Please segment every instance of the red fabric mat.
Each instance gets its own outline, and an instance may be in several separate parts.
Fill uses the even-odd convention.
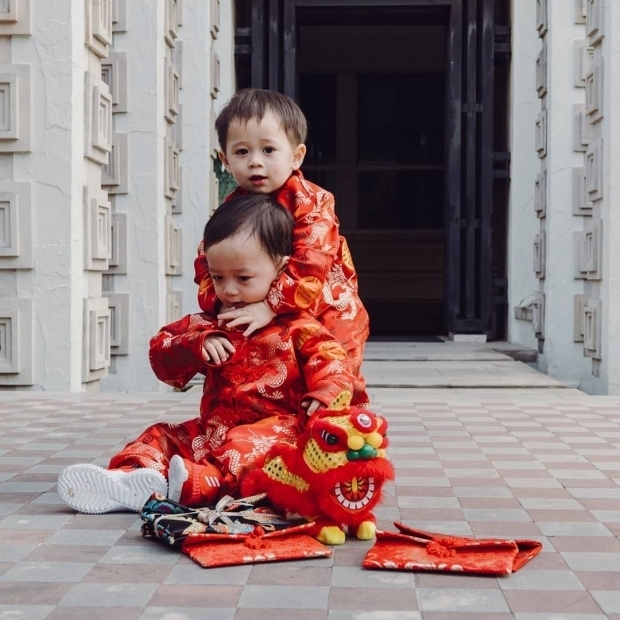
[[[508,575],[518,570],[541,551],[542,543],[532,540],[478,539],[467,537],[450,536],[410,528],[399,523],[394,523],[400,533],[394,532],[378,531],[376,542],[366,555],[362,563],[363,568],[420,571],[440,571],[487,575]]]
[[[308,533],[315,528],[313,522],[265,534],[259,527],[250,535],[213,533],[191,534],[183,540],[181,551],[204,568],[254,563],[328,557],[332,556],[332,550],[321,543]]]

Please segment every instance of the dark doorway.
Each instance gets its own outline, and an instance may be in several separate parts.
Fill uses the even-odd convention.
[[[299,100],[310,122],[308,153],[303,169],[307,177],[334,192],[342,230],[350,245],[360,280],[360,293],[371,314],[371,333],[380,337],[405,337],[455,333],[485,333],[491,340],[505,336],[506,302],[506,212],[510,167],[506,126],[510,37],[510,0],[236,0],[235,50],[238,88],[250,86],[279,90]]]
[[[370,314],[372,335],[440,334],[445,332],[443,305],[445,177],[444,157],[446,32],[447,13],[409,7],[382,13],[377,24],[377,8],[305,8],[298,17],[298,99],[309,120],[308,154],[302,170],[308,178],[335,193],[341,228],[349,243],[359,277],[360,294]]]

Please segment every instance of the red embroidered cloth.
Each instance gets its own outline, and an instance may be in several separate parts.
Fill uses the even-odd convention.
[[[411,528],[399,523],[394,523],[399,532],[378,531],[375,543],[365,556],[362,566],[369,569],[384,569],[418,571],[440,571],[487,575],[508,575],[518,570],[541,551],[542,545],[539,541],[529,540],[477,539],[469,537],[448,536]]]
[[[251,535],[211,534],[191,534],[182,542],[181,551],[204,568],[278,561],[327,557],[332,556],[332,550],[321,543],[308,533],[314,528],[313,522],[266,534],[258,527]]]

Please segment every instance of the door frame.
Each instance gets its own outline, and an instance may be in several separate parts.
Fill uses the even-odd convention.
[[[493,105],[494,23],[494,0],[281,0],[251,0],[251,86],[279,90],[296,99],[297,91],[297,9],[305,7],[373,7],[377,8],[420,7],[447,8],[448,22],[445,109],[446,113],[445,150],[446,189],[444,212],[445,252],[444,303],[445,325],[450,333],[484,333],[492,336],[493,314],[492,232],[491,224],[493,201]]]

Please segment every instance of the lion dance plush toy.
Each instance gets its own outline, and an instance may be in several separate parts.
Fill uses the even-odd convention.
[[[241,482],[241,491],[244,497],[264,492],[274,507],[289,513],[295,513],[316,524],[314,533],[319,541],[331,545],[342,544],[345,540],[344,525],[350,534],[364,541],[375,538],[376,521],[372,511],[381,499],[384,481],[394,479],[394,469],[384,453],[388,443],[386,436],[387,422],[383,417],[356,407],[345,407],[339,410],[330,409],[318,411],[309,418],[296,443],[278,443],[271,448],[262,468],[248,472]]]

